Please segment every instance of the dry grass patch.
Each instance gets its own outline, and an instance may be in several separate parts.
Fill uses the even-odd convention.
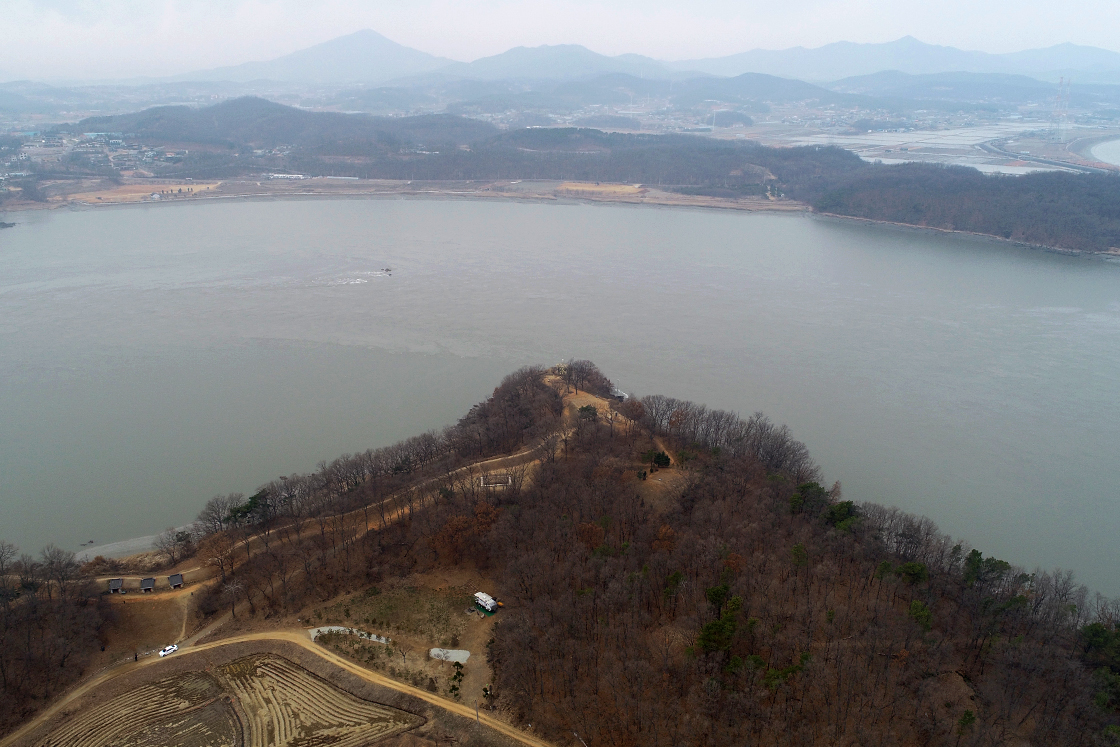
[[[639,196],[647,190],[639,186],[624,184],[565,182],[558,187],[557,191],[562,193],[587,196],[608,197]]]
[[[182,636],[186,614],[186,606],[181,598],[160,598],[153,595],[129,595],[124,598],[117,596],[109,601],[115,620],[105,627],[103,640],[109,661],[117,661],[123,655],[129,655],[155,650],[179,641]]]
[[[465,610],[473,608],[473,594],[476,589],[465,586],[439,590],[419,586],[403,585],[382,590],[376,587],[317,611],[315,615],[322,625],[334,624],[361,628],[370,632],[391,636],[403,634],[429,641],[433,647],[456,647],[466,628]]]
[[[125,185],[108,189],[76,193],[65,196],[66,200],[90,202],[117,203],[142,201],[154,193],[158,193],[162,190],[169,191],[184,190],[181,194],[175,192],[175,197],[184,197],[216,190],[221,183],[203,183],[185,182],[169,184],[165,183],[137,184]],[[192,192],[188,193],[189,188]]]

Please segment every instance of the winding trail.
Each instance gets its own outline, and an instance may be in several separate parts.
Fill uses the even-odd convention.
[[[283,630],[240,635],[195,646],[181,656],[241,643],[257,641],[275,641],[295,644],[334,665],[367,682],[412,696],[451,713],[470,719],[476,719],[476,712],[470,707],[366,669],[314,643],[306,630]],[[164,659],[152,658],[116,668],[86,682],[53,704],[0,742],[0,747],[10,747],[44,724],[67,706],[96,688],[115,678],[140,669],[159,665]],[[478,722],[529,747],[552,747],[550,743],[527,733],[487,714],[477,713]]]
[[[478,469],[495,468],[509,468],[537,461],[534,456],[547,442],[547,436],[541,442],[513,454],[491,457],[459,467],[449,473],[432,477],[398,491],[380,501],[347,511],[341,517],[349,517],[391,503],[411,491],[421,490],[435,484]],[[218,569],[212,565],[205,563],[174,572],[183,574],[188,586],[178,590],[159,589],[153,594],[138,594],[131,588],[128,602],[147,601],[163,601],[190,593],[192,584],[205,584],[218,575]],[[152,576],[152,574],[96,577],[89,580],[106,584],[113,578],[121,578],[127,583],[138,587],[140,579]],[[260,532],[239,540],[231,546],[231,554],[260,539]],[[398,509],[386,518],[398,518],[402,509]],[[375,528],[368,525],[358,538]],[[284,527],[273,527],[268,530],[274,534]],[[162,570],[160,578],[175,569]],[[314,528],[309,526],[307,533],[314,533]]]
[[[281,630],[239,635],[202,644],[198,643],[230,619],[231,613],[226,613],[185,639],[187,618],[185,613],[179,644],[181,648],[180,656],[250,641],[281,641],[295,644],[368,682],[407,694],[466,718],[473,718],[495,730],[530,747],[552,747],[548,743],[490,716],[476,712],[469,707],[366,669],[312,642],[306,630]],[[10,747],[50,719],[67,706],[110,680],[145,667],[156,666],[163,660],[153,656],[137,662],[128,662],[110,667],[79,684],[8,736],[0,740],[0,747]],[[357,514],[399,499],[406,494],[475,470],[500,469],[534,463],[539,460],[539,452],[553,436],[565,437],[571,432],[562,425],[560,431],[543,438],[536,444],[513,454],[492,457],[465,465],[445,474],[432,477],[401,490],[378,502],[346,512],[343,516]],[[569,420],[574,418],[574,410],[583,404],[593,404],[598,409],[610,406],[604,398],[578,390],[573,393],[561,392]],[[178,598],[185,607],[192,589],[189,587],[171,592],[131,596],[128,601],[163,601]],[[178,572],[194,576],[193,583],[203,586],[215,580],[216,569],[206,563]],[[394,523],[407,511],[402,505],[383,518],[386,523]],[[233,546],[234,550],[260,539],[255,533],[238,541]],[[367,523],[359,537],[377,528]],[[139,576],[124,579],[139,581]]]

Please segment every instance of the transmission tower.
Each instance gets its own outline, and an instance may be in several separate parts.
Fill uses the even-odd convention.
[[[1071,80],[1061,76],[1052,114],[1051,139],[1057,142],[1063,142],[1068,126]]]

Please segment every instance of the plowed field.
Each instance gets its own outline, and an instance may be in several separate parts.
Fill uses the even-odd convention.
[[[424,720],[412,714],[355,697],[282,657],[264,654],[242,658],[207,672],[191,672],[142,686],[67,721],[38,743],[38,747],[301,747],[330,744],[335,747],[359,747],[419,726]]]

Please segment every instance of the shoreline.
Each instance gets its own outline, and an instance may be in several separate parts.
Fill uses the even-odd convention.
[[[831,213],[811,211],[811,215],[816,218],[841,222],[853,222],[894,228],[914,232],[929,232],[981,239],[994,243],[1033,250],[1038,250],[1075,257],[1108,261],[1120,260],[1120,249],[1105,251],[1092,251],[1066,248],[1030,243],[979,232],[911,224],[880,219],[875,219]]]
[[[109,559],[120,559],[142,554],[155,550],[155,542],[158,535],[153,534],[145,536],[126,539],[95,546],[86,546],[75,552],[75,559],[80,563],[88,562],[99,556]]]
[[[553,180],[456,182],[435,181],[429,182],[335,179],[326,176],[297,180],[233,180],[217,182],[214,192],[152,199],[146,199],[136,192],[137,182],[102,190],[78,192],[51,198],[46,202],[22,202],[0,206],[0,217],[11,213],[68,208],[74,210],[137,206],[173,205],[215,201],[224,202],[323,199],[425,199],[494,201],[509,200],[524,202],[567,204],[603,204],[706,209],[793,214],[803,214],[827,220],[846,221],[917,231],[981,238],[1002,244],[1072,256],[1114,261],[1120,259],[1120,248],[1104,251],[1073,249],[1020,241],[986,233],[815,211],[807,203],[791,200],[774,201],[764,198],[726,198],[677,194],[648,186],[565,182]],[[193,182],[166,182],[148,186],[192,186]],[[78,195],[86,199],[74,199]]]
[[[239,179],[211,182],[212,191],[152,198],[146,192],[161,187],[194,187],[194,182],[179,181],[150,184],[131,182],[99,189],[81,189],[48,198],[45,202],[18,201],[0,205],[0,214],[38,210],[99,208],[108,206],[174,204],[218,200],[256,200],[360,197],[369,198],[406,197],[452,199],[468,199],[608,203],[681,207],[706,207],[747,211],[788,212],[809,212],[808,204],[791,200],[773,201],[761,197],[727,198],[678,194],[649,186],[584,183],[553,180],[480,181],[474,182],[366,180],[334,179],[325,176],[298,180]]]

